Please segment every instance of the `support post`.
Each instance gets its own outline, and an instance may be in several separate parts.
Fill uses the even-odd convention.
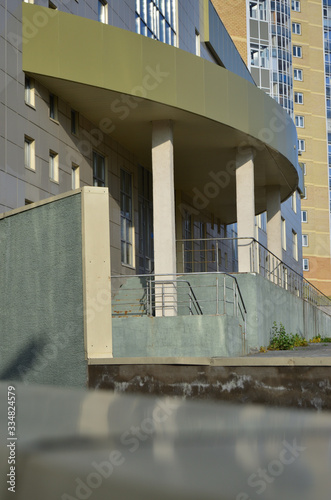
[[[253,243],[253,240],[242,240],[239,238],[254,238],[255,230],[255,205],[254,182],[254,173],[253,150],[247,149],[243,152],[238,152],[236,159],[236,196],[237,216],[238,246],[238,268],[239,272],[251,272],[250,253],[250,247]]]
[[[282,237],[281,214],[281,209],[280,186],[267,186],[267,229],[268,247],[269,251],[276,255],[279,260],[282,260]]]
[[[154,255],[156,280],[155,289],[155,297],[157,298],[159,292],[157,284],[157,279],[162,280],[175,280],[176,276],[176,257],[175,208],[174,175],[173,130],[172,122],[168,120],[153,122],[152,137],[152,160],[153,182],[153,207],[154,237]],[[155,302],[156,315],[161,315],[172,316],[177,314],[177,305],[176,286],[164,284],[163,289],[165,304]]]

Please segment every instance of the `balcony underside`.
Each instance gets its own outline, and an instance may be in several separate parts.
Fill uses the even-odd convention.
[[[254,151],[256,214],[266,210],[266,187],[273,185],[280,186],[282,202],[287,199],[300,182],[301,170],[297,163],[296,132],[293,122],[277,103],[246,80],[212,63],[183,51],[130,32],[68,14],[57,12],[48,17],[47,9],[23,3],[23,16],[33,25],[36,14],[47,16],[47,23],[23,45],[23,69],[92,122],[102,134],[109,135],[134,154],[139,162],[147,168],[151,168],[152,121],[172,120],[174,124],[175,188],[191,196],[198,190],[210,193],[208,207],[226,223],[236,221],[235,162],[238,151],[251,147]]]

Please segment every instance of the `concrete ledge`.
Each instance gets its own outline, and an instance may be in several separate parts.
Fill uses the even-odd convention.
[[[232,358],[194,357],[140,357],[106,358],[92,358],[87,360],[89,365],[189,365],[238,367],[243,366],[266,366],[270,367],[275,366],[331,366],[331,357],[285,357],[274,357],[270,358],[262,357],[238,357]]]
[[[331,410],[331,400],[330,367],[316,364],[319,360],[314,359],[315,366],[278,366],[266,365],[236,366],[173,364],[127,364],[89,365],[88,370],[88,388],[110,390],[116,393],[129,393],[162,396],[174,396],[186,399],[201,399],[246,404],[262,404],[267,406],[282,407],[309,408],[317,410]]]

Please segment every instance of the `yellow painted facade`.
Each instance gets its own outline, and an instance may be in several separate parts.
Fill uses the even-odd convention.
[[[309,260],[309,271],[303,272],[306,278],[327,295],[331,295],[330,231],[327,140],[325,93],[323,21],[322,5],[321,1],[308,0],[300,3],[301,12],[292,11],[292,23],[298,23],[301,27],[301,34],[292,34],[293,45],[302,48],[302,57],[293,57],[293,69],[302,69],[303,81],[294,80],[294,92],[299,92],[303,94],[303,104],[294,103],[294,114],[304,117],[304,128],[298,128],[298,139],[305,140],[305,148],[299,160],[306,164],[306,175],[305,179],[306,193],[306,198],[302,200],[302,210],[307,212],[307,222],[302,224],[302,233],[308,236],[308,246],[303,247],[303,257]]]
[[[222,0],[211,0],[220,17],[236,46],[243,60],[247,65],[247,35],[246,12],[246,0],[233,0],[230,2]]]

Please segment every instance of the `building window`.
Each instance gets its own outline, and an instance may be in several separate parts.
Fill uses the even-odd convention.
[[[301,69],[296,69],[295,67],[294,72],[294,80],[301,81],[303,81],[303,70]]]
[[[136,0],[136,33],[161,41],[170,45],[176,46],[177,41],[176,38],[176,0]]]
[[[49,117],[54,120],[57,121],[58,119],[58,99],[55,95],[50,93],[49,96]]]
[[[305,271],[309,271],[309,259],[305,258],[303,260],[303,270]]]
[[[306,163],[301,163],[302,171],[303,169],[303,174],[306,175]]]
[[[294,102],[297,104],[303,104],[303,94],[304,93],[296,92],[294,94]]]
[[[269,48],[267,45],[263,45],[253,44],[253,42],[250,46],[251,57],[251,61],[250,62],[251,66],[266,68],[270,67],[269,66]]]
[[[293,258],[296,260],[298,260],[298,251],[297,238],[297,234],[293,229],[292,232],[292,248]]]
[[[121,177],[120,182],[121,198],[120,202],[121,206],[121,259],[122,263],[128,265],[133,266],[133,238],[132,203],[132,176],[127,172],[121,169]]]
[[[105,157],[94,151],[93,154],[93,186],[105,187],[106,183]]]
[[[299,23],[292,23],[292,30],[293,34],[301,35],[301,24]]]
[[[49,176],[51,180],[55,182],[59,182],[59,167],[58,154],[55,152],[50,150],[49,155]]]
[[[267,13],[266,0],[258,0],[249,2],[250,18],[255,19],[264,20],[265,22]]]
[[[307,212],[306,210],[302,210],[301,213],[301,222],[303,223],[307,223],[308,221]]]
[[[299,139],[298,140],[298,152],[300,153],[305,151],[305,140]]]
[[[293,57],[296,57],[301,58],[302,56],[302,47],[300,46],[293,45]]]
[[[72,134],[77,136],[78,134],[78,127],[79,123],[78,116],[78,112],[72,109],[71,112],[71,132]]]
[[[282,216],[281,221],[282,230],[281,234],[282,242],[282,246],[283,250],[286,250],[286,221]]]
[[[79,188],[80,186],[80,175],[79,166],[76,164],[72,163],[72,189],[74,190]]]
[[[308,247],[308,235],[306,234],[302,234],[302,246],[304,247]]]
[[[300,128],[304,128],[304,116],[298,115],[296,115],[295,118],[295,123],[296,127]]]
[[[25,4],[26,3],[34,4],[34,0],[24,0]]]
[[[26,168],[33,170],[35,170],[35,141],[31,138],[25,135],[24,140],[24,164]]]
[[[103,23],[108,24],[108,5],[107,1],[103,0],[98,0],[98,21]]]
[[[35,95],[34,80],[27,75],[25,75],[25,103],[29,105],[34,107],[35,105]]]
[[[301,8],[300,10],[300,1],[296,1],[292,0],[292,10],[298,12],[300,12]]]
[[[308,188],[304,187],[303,195],[303,199],[307,199],[307,189]]]
[[[48,7],[52,9],[57,10],[57,7],[53,2],[49,0],[49,4]]]

